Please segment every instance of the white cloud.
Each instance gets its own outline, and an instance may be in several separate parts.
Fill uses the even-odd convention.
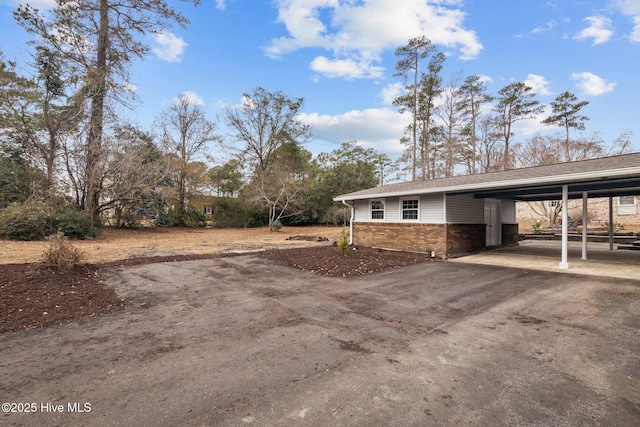
[[[376,109],[356,110],[337,115],[322,115],[315,113],[303,113],[298,118],[312,127],[314,138],[339,145],[343,142],[355,140],[362,146],[374,149],[379,152],[395,157],[402,153],[403,148],[399,141],[404,133],[404,129],[410,119],[408,115],[404,115],[387,108]]]
[[[215,1],[216,5],[216,8],[220,10],[225,10],[226,6],[226,4],[225,0],[217,0]]]
[[[494,81],[493,80],[490,76],[480,74],[480,75],[477,76],[480,78],[480,82],[486,83],[490,83]]]
[[[558,24],[554,21],[549,21],[546,25],[533,28],[529,33],[525,34],[520,33],[515,36],[517,38],[524,38],[533,35],[553,30],[557,25]]]
[[[7,3],[16,7],[20,5],[24,5],[28,4],[33,7],[43,12],[52,10],[56,5],[56,1],[54,0],[7,0],[2,3]]]
[[[549,31],[556,27],[557,23],[554,21],[549,21],[545,26],[541,26],[534,28],[531,32],[532,34],[536,34],[544,32]]]
[[[640,16],[640,3],[636,0],[612,0],[611,2],[612,6],[624,14],[632,16]]]
[[[352,78],[359,77],[376,78],[381,69],[372,65],[380,60],[383,51],[405,45],[409,39],[424,34],[435,44],[459,51],[461,59],[473,59],[483,50],[475,32],[464,28],[465,13],[455,8],[460,2],[452,0],[429,2],[422,0],[379,0],[371,1],[335,0],[278,0],[279,21],[286,26],[288,36],[272,39],[265,52],[269,57],[276,58],[299,49],[312,48],[324,49],[333,53],[333,58],[317,57],[315,66],[321,71],[324,66],[331,77],[339,76],[335,70],[348,65],[350,70],[343,76]]]
[[[611,27],[612,22],[609,18],[601,16],[592,16],[584,19],[584,21],[588,22],[589,26],[584,29],[573,38],[582,41],[582,40],[593,39],[593,45],[601,44],[609,41],[613,34]]]
[[[629,36],[630,41],[631,41],[635,43],[640,43],[640,16],[638,16],[633,19],[634,24],[634,28]]]
[[[203,99],[196,93],[192,91],[184,91],[186,92],[182,92],[181,97],[183,97],[187,99],[189,104],[191,105],[204,106],[205,104]],[[173,99],[173,104],[178,104],[179,100],[179,98],[177,97]]]
[[[381,98],[383,103],[389,106],[393,105],[393,100],[398,97],[403,95],[405,92],[403,84],[400,82],[390,84],[386,85],[380,92],[378,95],[379,98]]]
[[[612,0],[611,3],[614,9],[618,10],[619,12],[632,18],[634,26],[631,32],[628,36],[629,40],[634,43],[640,43],[640,2],[637,0]]]
[[[549,126],[541,122],[550,115],[552,110],[549,105],[545,105],[543,111],[539,113],[534,117],[530,119],[520,120],[514,123],[513,128],[512,128],[515,135],[519,137],[527,137],[538,133],[545,132],[549,131]]]
[[[597,96],[613,91],[616,85],[614,82],[609,82],[597,75],[589,72],[581,72],[579,73],[572,73],[571,78],[576,81],[576,86],[588,95]]]
[[[552,93],[549,88],[549,82],[542,76],[537,75],[533,74],[528,74],[527,78],[524,82],[527,86],[531,87],[536,94],[542,96],[551,95]]]
[[[180,62],[181,60],[180,56],[183,54],[185,49],[188,44],[180,37],[177,36],[170,32],[164,32],[162,33],[154,34],[154,38],[157,45],[152,48],[152,52],[156,54],[161,59],[170,62]]]
[[[311,69],[329,78],[345,78],[349,80],[357,78],[379,78],[383,76],[383,68],[381,67],[372,65],[370,61],[366,61],[362,60],[358,62],[352,59],[336,59],[332,60],[322,56],[318,56],[310,64]]]

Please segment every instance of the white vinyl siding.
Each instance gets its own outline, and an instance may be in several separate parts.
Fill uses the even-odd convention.
[[[400,222],[399,209],[398,205],[399,203],[399,197],[392,197],[387,199],[387,211],[386,222]]]
[[[484,224],[484,200],[476,198],[472,195],[446,195],[446,209],[447,223],[456,224]]]
[[[444,201],[445,199],[443,194],[436,194],[432,195],[422,195],[420,198],[420,223],[440,224],[444,223],[445,213],[445,205]]]
[[[445,211],[447,222],[462,224],[484,224],[484,199],[477,199],[470,195],[456,195],[446,196],[442,194],[430,194],[428,195],[401,197],[389,197],[385,199],[378,199],[358,200],[354,201],[355,211],[354,221],[363,222],[386,222],[390,223],[411,222],[416,222],[430,224],[445,224]],[[402,219],[403,201],[418,200],[418,219]],[[384,219],[372,219],[371,208],[373,201],[381,201],[385,204]],[[507,218],[515,218],[515,203],[506,200],[505,204],[512,214],[507,214]]]
[[[503,224],[517,224],[516,211],[516,202],[513,200],[502,200],[501,205],[501,218]]]
[[[366,222],[370,221],[369,200],[355,200],[354,203],[355,210],[354,221],[359,221]]]

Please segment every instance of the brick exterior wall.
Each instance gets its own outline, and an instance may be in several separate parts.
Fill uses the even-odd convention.
[[[354,225],[354,237],[353,242],[357,245],[414,252],[425,253],[428,251],[435,251],[437,256],[442,256],[446,253],[445,248],[446,228],[446,224],[432,224],[410,223],[403,224],[393,223],[370,223],[356,222]]]
[[[518,239],[519,229],[519,224],[502,224],[502,247],[511,247],[518,246],[519,238]]]
[[[357,245],[422,253],[435,251],[437,257],[448,257],[478,252],[486,247],[486,224],[432,224],[410,223],[403,224],[393,223],[371,223],[355,222],[354,227],[354,237],[353,242]]]
[[[549,226],[549,219],[541,213],[545,211],[542,206],[543,202],[535,202],[531,203],[523,202],[516,202],[516,209],[517,220],[522,226],[523,232],[531,232],[531,225],[539,219],[544,227]],[[609,221],[609,205],[608,198],[589,198],[587,211],[589,220],[588,228],[595,228],[600,227]],[[635,213],[619,213],[619,206],[618,197],[614,197],[613,204],[613,212],[614,222],[622,224],[626,231],[632,230],[636,230],[640,231],[640,195],[637,199]],[[570,219],[582,222],[582,199],[573,199],[569,201],[569,209],[568,214]]]
[[[486,248],[486,224],[447,224],[447,245],[446,252],[449,257],[477,252]]]

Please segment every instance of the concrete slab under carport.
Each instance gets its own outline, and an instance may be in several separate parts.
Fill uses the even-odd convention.
[[[626,250],[619,250],[617,243],[611,251],[608,243],[588,243],[588,260],[581,259],[582,251],[582,242],[568,242],[568,253],[569,269],[562,269],[558,267],[558,259],[562,250],[560,241],[545,241],[526,240],[519,242],[519,246],[494,249],[450,260],[454,262],[490,265],[546,271],[560,272],[627,279],[640,279],[640,251]]]

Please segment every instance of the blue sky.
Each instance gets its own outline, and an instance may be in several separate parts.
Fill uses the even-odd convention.
[[[493,94],[510,82],[525,81],[534,88],[540,101],[548,105],[562,91],[569,91],[590,103],[582,112],[590,118],[583,136],[599,133],[605,141],[611,141],[625,131],[631,131],[634,151],[640,151],[640,0],[429,0],[203,0],[201,7],[172,2],[192,23],[185,29],[177,27],[158,37],[148,39],[154,53],[131,68],[132,83],[140,101],[125,116],[151,130],[153,120],[180,93],[189,92],[211,118],[222,116],[225,108],[240,103],[242,94],[260,86],[271,91],[279,90],[292,97],[304,97],[306,101],[302,119],[312,126],[314,137],[305,147],[314,153],[331,151],[344,141],[353,140],[395,157],[400,153],[399,140],[410,117],[398,113],[391,105],[392,98],[400,94],[399,81],[393,77],[395,62],[394,50],[415,36],[425,34],[447,56],[443,76],[446,82],[456,72],[485,77],[488,91]],[[11,13],[21,0],[0,0],[0,48],[7,59],[28,60],[26,42],[30,38],[13,20]],[[530,137],[536,132],[557,131],[539,123],[548,113],[536,120],[521,121],[515,129],[517,142]],[[45,8],[48,0],[37,0],[32,4]]]

